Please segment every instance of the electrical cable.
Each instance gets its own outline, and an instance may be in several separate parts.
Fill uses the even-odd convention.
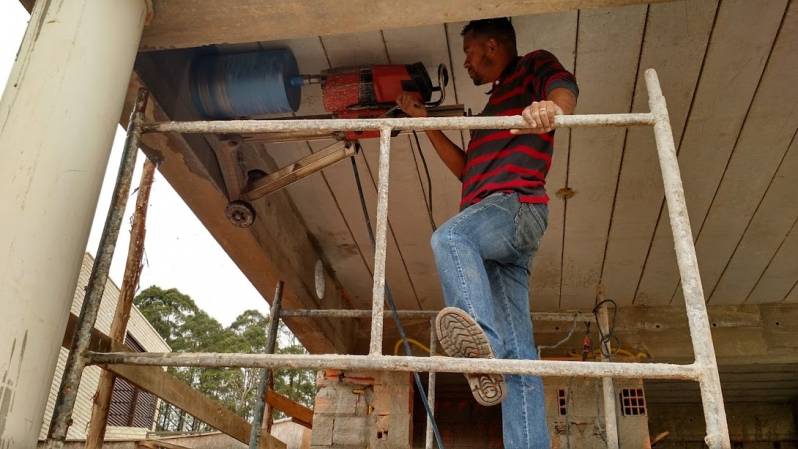
[[[538,345],[538,358],[541,359],[541,354],[543,349],[554,349],[560,346],[569,340],[573,335],[577,326],[577,320],[578,314],[574,314],[573,323],[572,321],[572,326],[567,336],[553,345]]]
[[[433,413],[419,375],[418,372],[413,372],[415,383],[420,395],[426,413],[430,420],[437,445],[440,449],[444,449],[443,442]],[[374,234],[369,217],[364,194],[356,162],[354,157],[350,158],[352,166],[362,210],[367,228],[370,241],[376,252],[376,244]],[[392,316],[403,343],[405,354],[412,357],[412,352],[404,329],[399,318],[397,308],[393,298],[391,290],[386,279],[385,284],[385,297],[392,311]],[[356,143],[358,151],[362,148]]]
[[[414,137],[416,144],[424,169],[427,180],[428,192],[427,210],[430,222],[433,232],[437,230],[437,227],[434,218],[432,208],[432,185],[430,173],[426,159],[423,153],[419,138],[418,137],[417,133],[414,129],[412,133]],[[423,190],[423,183],[422,185],[422,192]]]
[[[614,332],[615,323],[617,315],[617,303],[611,299],[605,299],[596,304],[593,310],[593,314],[595,318],[600,339],[599,340],[599,345],[602,355],[609,360],[611,360],[613,354],[607,350],[608,345],[615,339]],[[612,311],[612,315],[610,319],[608,319],[608,329],[602,329],[598,315],[599,309],[605,304],[610,304],[613,306]]]

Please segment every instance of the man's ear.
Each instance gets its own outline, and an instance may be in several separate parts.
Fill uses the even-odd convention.
[[[493,54],[497,51],[499,46],[498,42],[495,38],[491,37],[485,40],[485,47],[488,53]]]

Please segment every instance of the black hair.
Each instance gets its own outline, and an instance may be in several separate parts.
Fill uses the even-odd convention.
[[[491,19],[483,19],[470,21],[461,31],[461,36],[471,33],[475,35],[486,37],[492,37],[502,44],[507,46],[513,53],[517,53],[516,46],[516,37],[514,28],[509,18],[493,18]]]

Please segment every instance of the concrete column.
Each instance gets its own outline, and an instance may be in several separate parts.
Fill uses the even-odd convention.
[[[0,274],[0,448],[11,449],[35,447],[81,263],[112,142],[121,113],[146,14],[145,0],[38,0],[35,5],[28,28],[0,104]]]

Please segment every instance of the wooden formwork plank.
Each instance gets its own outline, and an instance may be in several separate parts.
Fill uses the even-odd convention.
[[[786,15],[741,134],[704,224],[698,235],[696,247],[702,278],[706,292],[711,292],[717,284],[721,274],[751,221],[794,137],[797,124],[798,85],[793,81],[798,70],[798,3],[792,3]],[[781,301],[797,277],[785,277],[780,284],[773,279],[758,285],[752,302]],[[713,297],[711,302],[719,304],[733,303],[731,297]],[[770,264],[774,275],[778,269],[785,275],[790,266]],[[674,300],[682,304],[683,297],[679,288]],[[774,211],[779,214],[798,212],[794,209]],[[752,270],[751,276],[758,276],[762,271]],[[793,252],[793,263],[797,253]],[[790,263],[794,267],[798,268],[798,264]]]
[[[786,1],[760,1],[730,0],[721,4],[692,108],[679,150],[679,161],[694,238],[703,221],[720,180],[750,105],[784,13]],[[670,302],[678,277],[673,240],[666,210],[662,209],[635,301],[644,304],[661,304]],[[740,24],[746,24],[747,33],[740,33]]]
[[[606,296],[614,299],[620,305],[631,305],[638,281],[642,273],[647,251],[657,222],[660,202],[664,194],[652,128],[629,128],[620,170],[614,210],[601,280]],[[717,1],[691,0],[651,5],[647,21],[632,112],[649,112],[648,97],[642,72],[648,68],[655,68],[666,97],[674,138],[677,143],[682,134],[715,16]]]
[[[394,191],[400,190],[400,182],[392,183],[389,188],[389,218],[387,238],[386,280],[390,287],[399,308],[416,309],[420,307],[419,300],[406,265],[394,215],[401,212],[394,200]],[[327,57],[333,67],[342,67],[367,64],[383,64],[388,62],[382,37],[378,31],[368,33],[350,34],[322,38]],[[368,248],[366,259],[373,266],[373,248],[368,238],[350,163],[345,165],[339,164],[326,169],[334,191],[341,207],[352,229],[362,233],[361,247]],[[361,141],[364,151],[355,157],[373,229],[376,224],[376,184],[377,180],[376,163],[369,165],[365,153],[376,158],[379,150],[376,139],[365,139]],[[396,144],[401,138],[392,140],[391,177],[395,178],[400,150]],[[313,142],[312,147],[318,148],[319,143]]]
[[[615,187],[626,130],[621,128],[572,129],[568,182],[575,195],[566,203],[562,277],[561,308],[590,308],[594,305],[601,274],[601,270]],[[608,10],[588,10],[580,13],[577,49],[576,71],[579,78],[580,95],[576,113],[625,113],[630,111],[647,9],[646,5],[636,5]]]

